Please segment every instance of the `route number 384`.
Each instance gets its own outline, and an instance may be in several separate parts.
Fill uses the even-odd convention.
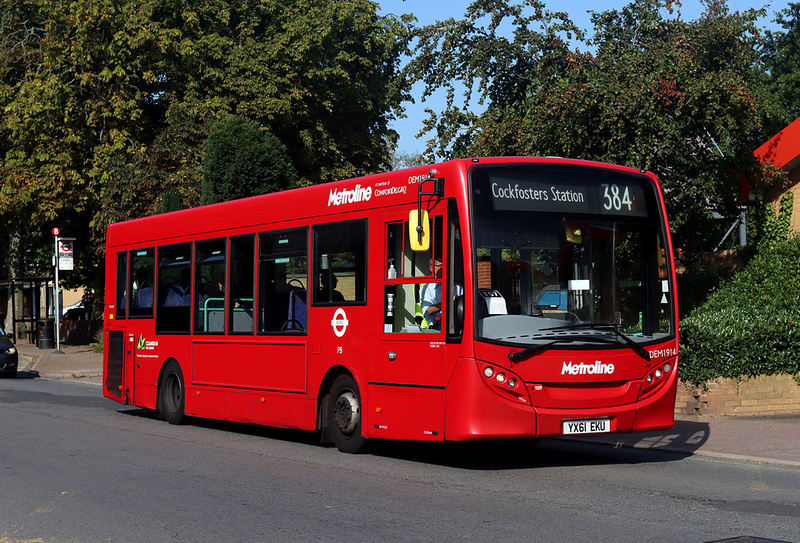
[[[621,211],[623,206],[626,206],[628,211],[631,211],[632,207],[632,203],[628,187],[623,187],[622,190],[615,184],[603,184],[602,186],[604,190],[603,197],[603,206],[606,211]]]

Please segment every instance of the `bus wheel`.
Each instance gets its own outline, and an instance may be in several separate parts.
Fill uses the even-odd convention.
[[[160,393],[158,405],[158,410],[165,420],[171,424],[182,424],[185,419],[184,408],[185,410],[184,380],[181,369],[178,363],[174,361],[170,361],[166,366],[163,372],[159,388]]]
[[[365,449],[367,441],[361,434],[361,402],[358,388],[353,378],[347,375],[341,375],[334,382],[328,397],[327,414],[327,425],[330,436],[334,444],[341,452],[350,453],[357,453]]]

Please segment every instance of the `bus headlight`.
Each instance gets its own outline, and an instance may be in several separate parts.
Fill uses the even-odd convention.
[[[509,369],[501,366],[496,366],[483,362],[479,362],[479,370],[484,380],[485,384],[501,397],[507,400],[528,405],[531,403],[528,393],[523,381]]]
[[[640,391],[639,398],[641,400],[654,394],[664,386],[664,384],[671,381],[666,377],[672,370],[672,363],[665,362],[650,370],[646,375],[643,380],[642,386]]]

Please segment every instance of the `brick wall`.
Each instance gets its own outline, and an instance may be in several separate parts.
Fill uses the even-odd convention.
[[[478,288],[485,289],[491,289],[491,262],[487,261],[478,261]]]
[[[765,415],[800,414],[800,386],[795,376],[785,375],[772,375],[737,379],[720,378],[712,380],[698,387],[682,382],[678,385],[675,410],[676,416],[708,415],[713,416],[742,416]]]

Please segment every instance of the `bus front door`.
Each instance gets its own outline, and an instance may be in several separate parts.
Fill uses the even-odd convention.
[[[443,243],[445,216],[442,212],[434,209],[426,226],[431,231],[429,248],[424,251],[413,251],[409,233],[408,213],[385,215],[384,220],[385,252],[381,255],[385,266],[381,307],[384,332],[370,342],[369,371],[369,397],[370,401],[368,433],[370,437],[381,438],[441,441],[444,437],[444,415],[446,392],[447,347],[445,334],[442,329],[442,313],[427,309],[438,295],[441,307],[441,294],[444,284],[442,273],[446,248]]]

